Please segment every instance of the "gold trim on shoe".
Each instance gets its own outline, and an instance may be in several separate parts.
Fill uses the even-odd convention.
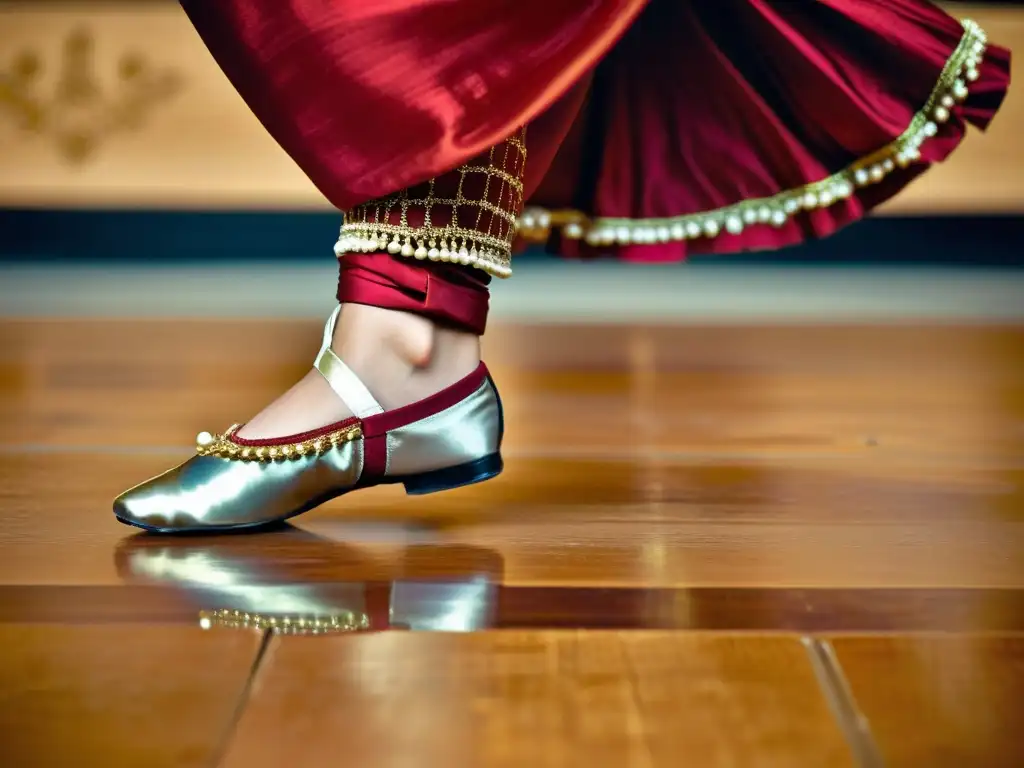
[[[768,224],[781,228],[798,212],[825,208],[852,196],[856,189],[879,183],[898,168],[906,168],[920,159],[920,148],[928,139],[937,135],[939,125],[948,121],[956,104],[965,101],[969,94],[968,84],[980,78],[978,69],[987,48],[987,34],[973,20],[962,20],[964,35],[942,70],[936,85],[923,108],[915,114],[908,129],[891,143],[823,180],[785,191],[771,197],[751,199],[711,211],[663,218],[636,219],[603,217],[593,219],[577,210],[553,210],[531,207],[523,211],[518,222],[518,234],[526,240],[544,242],[555,228],[567,239],[584,240],[591,245],[654,244],[715,237],[723,233],[740,234],[747,226]]]
[[[335,446],[358,439],[363,435],[361,425],[357,423],[348,425],[337,430],[298,442],[253,445],[236,442],[233,437],[240,425],[234,425],[223,434],[212,434],[208,432],[200,432],[196,439],[196,453],[200,456],[215,456],[231,460],[250,461],[296,460],[308,455],[320,455]]]

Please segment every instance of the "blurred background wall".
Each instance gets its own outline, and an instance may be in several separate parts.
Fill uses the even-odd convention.
[[[0,0],[0,258],[14,259],[105,257],[147,258],[322,257],[329,253],[338,219],[292,162],[271,140],[222,75],[174,0],[42,1]],[[1007,265],[1024,263],[1020,250],[1024,206],[1024,177],[1019,173],[1024,157],[1024,96],[1015,90],[984,141],[974,134],[952,160],[932,172],[883,210],[884,216],[833,241],[799,248],[775,257],[784,260],[896,259],[953,262],[965,260]],[[1024,67],[1024,3],[946,3],[955,14],[978,20],[994,40],[1018,50],[1015,69]],[[924,234],[920,217],[930,221]]]

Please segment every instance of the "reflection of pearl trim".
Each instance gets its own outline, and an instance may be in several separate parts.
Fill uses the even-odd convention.
[[[279,634],[310,635],[353,632],[370,629],[369,618],[364,614],[348,611],[327,616],[272,616],[227,609],[219,609],[212,611],[200,611],[199,626],[205,630],[215,626],[233,629],[249,629],[262,632],[269,630]]]
[[[964,35],[943,69],[932,93],[922,110],[915,115],[908,129],[892,143],[824,180],[782,192],[772,197],[748,200],[712,211],[665,218],[632,219],[620,218],[590,218],[576,211],[525,210],[519,220],[519,235],[525,239],[545,241],[554,227],[567,239],[585,239],[589,245],[648,244],[714,237],[721,233],[740,234],[748,225],[767,224],[782,227],[798,212],[824,208],[853,195],[856,189],[880,182],[898,167],[905,168],[919,160],[923,143],[938,134],[940,124],[950,120],[954,106],[968,97],[968,83],[979,79],[979,67],[986,48],[987,35],[974,21],[963,20]]]

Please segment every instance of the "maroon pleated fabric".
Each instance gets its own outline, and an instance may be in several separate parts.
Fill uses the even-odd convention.
[[[710,211],[748,199],[768,197],[821,180],[889,144],[907,129],[915,113],[924,105],[964,32],[961,23],[933,4],[919,0],[716,0],[712,3],[653,0],[596,70],[587,107],[532,203],[578,208],[593,216],[633,218],[667,217]],[[829,207],[803,213],[779,229],[766,225],[748,227],[744,232],[677,243],[626,246],[616,250],[620,258],[647,261],[679,260],[689,251],[718,253],[776,248],[831,234],[894,195],[934,162],[944,159],[962,140],[968,123],[984,129],[1000,107],[1009,85],[1010,55],[1006,50],[990,44],[977,81],[970,84],[970,97],[923,147],[921,161]],[[583,244],[567,241],[557,244],[561,252],[595,254]],[[602,255],[616,249],[601,246]]]
[[[645,219],[700,213],[816,183],[899,138],[927,100],[964,32],[960,22],[927,0],[352,0],[181,0],[210,50],[259,119],[334,205],[343,210],[448,172],[529,123],[526,189],[534,204],[577,209],[593,217]],[[958,145],[969,123],[984,129],[1000,107],[1009,85],[1010,52],[991,44],[969,97],[924,145],[920,161],[829,206],[800,213],[778,228],[760,223],[735,233],[664,244],[599,248],[628,260],[683,260],[688,251],[720,253],[785,246],[832,233],[892,196]],[[442,283],[452,270],[436,270],[412,280],[408,269],[371,269],[363,263],[348,275],[373,275],[371,297],[385,284],[407,297],[428,295],[421,285]],[[482,328],[486,315],[486,284],[453,280],[453,291],[432,293],[470,298],[446,319]],[[551,245],[564,255],[596,256],[582,241],[554,240]]]
[[[332,204],[343,210],[448,171],[504,140],[543,112],[581,80],[618,40],[644,6],[647,0],[181,0],[181,4],[221,68],[259,119]]]

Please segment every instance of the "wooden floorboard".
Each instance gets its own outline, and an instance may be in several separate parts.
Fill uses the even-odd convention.
[[[1024,414],[1024,331],[1011,327],[884,326],[880,327],[524,327],[497,328],[484,345],[508,408],[508,448],[512,451],[622,454],[651,449],[716,455],[882,457],[888,462],[991,463],[1022,454],[1024,437],[1017,425]],[[221,428],[247,417],[308,370],[319,334],[312,324],[301,322],[97,321],[5,322],[0,325],[0,412],[3,445],[152,446],[188,448],[196,430]]]
[[[241,703],[261,643],[258,635],[237,633],[204,633],[197,627],[163,626],[70,626],[0,624],[0,763],[19,768],[53,768],[57,766],[103,765],[112,768],[205,768],[217,759]]]
[[[644,484],[642,460],[629,467],[594,464],[573,468],[571,461],[510,460],[507,474],[495,482],[422,499],[405,497],[397,488],[374,489],[337,500],[299,520],[304,529],[321,537],[321,548],[347,544],[372,557],[409,543],[477,547],[500,559],[505,583],[573,586],[830,587],[1024,587],[1024,523],[1017,513],[1023,505],[1017,470],[977,470],[959,473],[907,472],[892,478],[884,468],[844,469],[807,465],[727,465],[662,467],[654,476],[666,478],[659,491]],[[168,466],[168,457],[94,454],[13,454],[0,461],[0,481],[6,486],[5,523],[0,532],[0,584],[119,584],[114,550],[135,531],[114,521],[109,502],[122,489]],[[301,559],[310,548],[267,535],[260,539],[267,557],[278,544]],[[592,476],[601,491],[573,490],[586,485]],[[173,553],[191,545],[169,544]]]
[[[871,733],[887,766],[950,768],[966,766],[1011,767],[1024,765],[1024,741],[1021,737],[1021,725],[1024,721],[1024,634],[1002,636],[835,637],[831,640],[856,705],[870,724]]]
[[[830,714],[798,638],[728,638],[668,633],[511,633],[458,635],[397,634],[334,638],[284,638],[273,641],[247,709],[227,753],[224,766],[327,765],[343,760],[352,765],[429,766],[678,766],[683,755],[694,765],[851,766],[849,751]]]
[[[367,612],[368,595],[384,593],[404,598],[407,604],[396,606],[389,626],[393,628],[469,630],[498,629],[664,629],[745,632],[1024,632],[1024,590],[960,589],[617,588],[490,585],[476,580],[460,582],[448,575],[434,581],[301,583],[227,589],[182,584],[95,586],[0,586],[0,624],[26,622],[68,624],[133,623],[171,623],[195,625],[204,611],[221,610],[268,615],[294,615],[300,605],[305,616],[333,616]],[[449,616],[454,606],[473,613],[439,623],[437,617]]]
[[[485,345],[508,410],[507,469],[495,482],[413,500],[395,488],[367,490],[330,503],[279,530],[246,536],[165,538],[142,535],[115,522],[109,506],[117,492],[188,457],[194,433],[244,419],[307,369],[319,335],[311,322],[0,321],[0,647],[2,739],[20,767],[98,761],[108,765],[212,765],[226,742],[223,765],[305,764],[440,765],[678,765],[681,753],[699,765],[872,765],[1017,765],[1024,762],[1013,738],[1021,700],[1020,643],[1024,625],[1024,329],[1004,326],[496,327]],[[306,632],[314,621],[363,623],[370,633],[271,639],[248,694],[246,684],[263,635],[220,625],[256,623],[270,617]]]

